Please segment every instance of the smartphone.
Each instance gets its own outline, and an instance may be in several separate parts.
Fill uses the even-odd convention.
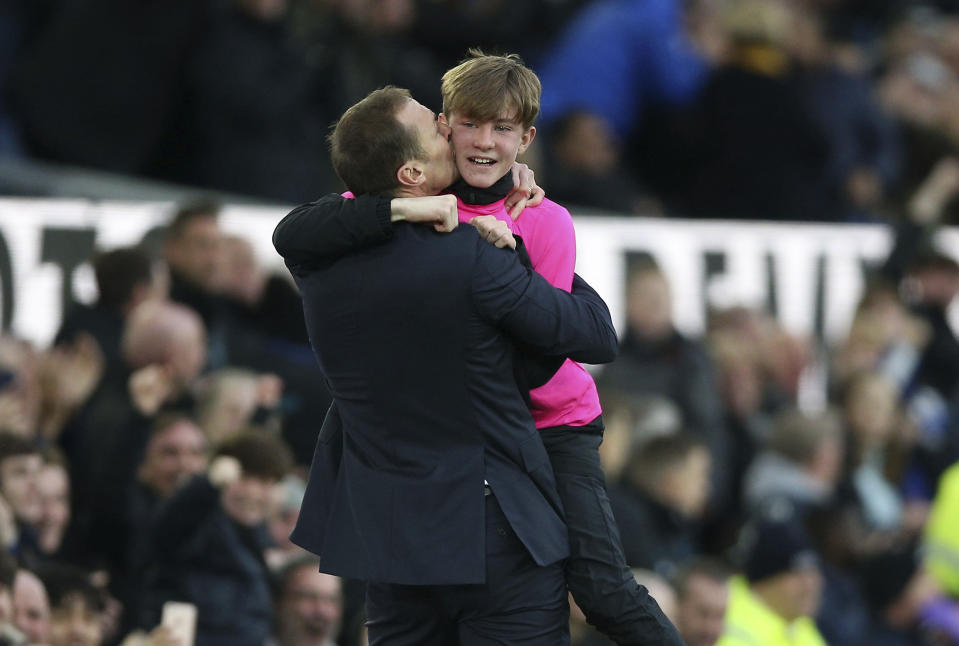
[[[191,603],[170,601],[163,604],[161,624],[169,628],[183,646],[193,646],[195,638],[197,615],[197,606]]]

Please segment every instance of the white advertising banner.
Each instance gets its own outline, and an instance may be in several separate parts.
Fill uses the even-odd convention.
[[[675,319],[680,330],[695,334],[703,329],[707,307],[740,304],[769,308],[791,332],[834,340],[845,334],[863,286],[863,267],[883,262],[892,242],[888,228],[880,225],[827,225],[698,221],[588,216],[575,218],[578,240],[577,271],[606,298],[618,329],[623,330],[625,319],[625,276],[630,254],[642,252],[654,256],[669,277],[673,290]],[[95,283],[87,260],[93,251],[138,243],[146,232],[168,221],[172,204],[19,199],[0,199],[0,323],[4,329],[41,345],[49,343],[57,329],[65,306],[72,299],[89,303],[95,296]],[[284,214],[283,209],[230,206],[223,211],[222,227],[251,241],[262,263],[284,270],[270,242],[274,225]],[[959,230],[945,230],[940,237],[942,249],[959,258]]]

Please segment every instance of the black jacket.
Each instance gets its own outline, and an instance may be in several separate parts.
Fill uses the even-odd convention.
[[[481,240],[470,226],[442,235],[427,227],[403,224],[390,227],[388,204],[374,211],[375,226],[394,241],[336,259],[326,252],[345,240],[368,237],[371,229],[349,219],[332,220],[313,217],[311,204],[295,210],[277,226],[273,241],[300,287],[310,339],[337,405],[344,434],[321,434],[304,504],[293,540],[321,556],[322,569],[333,574],[387,583],[414,584],[482,583],[485,579],[483,480],[488,480],[515,532],[537,562],[543,566],[569,556],[566,529],[547,454],[513,376],[514,339],[549,355],[565,355],[591,363],[611,361],[616,351],[616,336],[604,303],[584,281],[575,279],[572,295],[554,288],[519,262],[514,252],[498,249]]]

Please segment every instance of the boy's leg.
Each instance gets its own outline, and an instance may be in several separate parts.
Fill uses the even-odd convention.
[[[644,587],[637,584],[626,562],[617,526],[611,511],[597,449],[602,442],[601,425],[598,420],[589,427],[558,427],[542,430],[541,434],[552,464],[558,488],[566,513],[571,553],[566,570],[568,588],[589,622],[621,646],[682,646],[683,642],[676,630]]]

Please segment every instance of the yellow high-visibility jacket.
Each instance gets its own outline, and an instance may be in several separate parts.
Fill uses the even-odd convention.
[[[927,523],[924,540],[926,549],[925,566],[944,591],[953,596],[959,596],[959,462],[948,469],[941,478]]]
[[[747,581],[741,575],[731,579],[729,600],[726,615],[726,630],[715,646],[826,646],[826,642],[820,634],[813,620],[807,617],[802,617],[790,623],[783,619],[757,597],[749,588]]]

